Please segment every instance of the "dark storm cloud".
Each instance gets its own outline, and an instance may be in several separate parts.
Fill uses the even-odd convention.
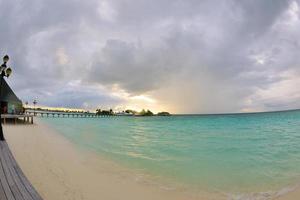
[[[48,0],[41,1],[35,0],[12,0],[10,1],[0,1],[1,54],[10,53],[14,73],[11,83],[22,99],[39,98],[45,105],[58,106],[68,105],[82,107],[84,102],[91,107],[103,104],[112,106],[126,103],[126,99],[111,96],[110,90],[118,89],[127,92],[130,96],[147,94],[174,111],[183,112],[229,112],[253,110],[273,110],[300,107],[297,97],[283,97],[270,92],[283,87],[287,91],[296,92],[292,85],[299,82],[299,62],[300,29],[299,1],[280,0],[264,1],[198,1],[194,0],[184,1],[114,0],[110,1]]]

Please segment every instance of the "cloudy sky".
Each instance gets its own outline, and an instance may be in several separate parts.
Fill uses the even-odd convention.
[[[114,108],[120,110],[127,108],[137,109],[148,108],[157,111],[165,110],[174,113],[211,113],[265,111],[300,108],[300,1],[284,0],[226,0],[222,1],[206,0],[64,0],[0,0],[0,55],[9,54],[11,59],[9,63],[14,71],[8,81],[22,101],[31,101],[36,98],[40,105],[58,107],[70,107],[90,109],[99,108]]]

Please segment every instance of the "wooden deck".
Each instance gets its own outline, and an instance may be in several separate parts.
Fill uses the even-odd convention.
[[[27,179],[18,165],[12,154],[6,141],[0,141],[0,200],[43,200]]]
[[[35,116],[28,114],[1,114],[1,119],[3,119],[3,123],[6,124],[7,119],[12,119],[14,121],[15,125],[20,118],[24,124],[25,123],[27,122],[33,124],[33,117]]]

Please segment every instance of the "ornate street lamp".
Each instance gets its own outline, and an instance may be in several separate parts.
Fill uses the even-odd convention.
[[[34,106],[34,116],[36,116],[36,107],[37,101],[36,98],[33,102]]]
[[[2,111],[1,103],[3,99],[2,92],[2,85],[4,84],[2,84],[4,77],[9,77],[11,75],[12,71],[12,69],[6,65],[9,60],[9,56],[7,55],[6,54],[3,58],[3,63],[0,68],[0,76],[1,74],[0,80],[1,78],[0,85],[0,109],[1,107],[0,112],[0,140],[5,140],[2,127],[2,121],[1,117]]]

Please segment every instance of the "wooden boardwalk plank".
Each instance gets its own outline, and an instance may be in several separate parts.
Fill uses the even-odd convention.
[[[0,161],[0,185],[1,189],[0,194],[1,199],[8,199],[6,198],[12,199],[14,198],[12,193],[11,192],[6,179],[3,168],[2,169],[2,164]]]
[[[33,200],[33,199],[23,184],[23,183],[20,179],[12,163],[10,158],[9,157],[8,152],[10,152],[10,151],[5,144],[1,143],[0,143],[3,147],[4,153],[4,158],[7,164],[12,177],[21,194],[23,198],[23,199],[28,200]]]
[[[18,175],[21,181],[25,187],[26,189],[34,200],[42,200],[41,196],[39,195],[32,185],[28,180],[17,163],[13,156],[13,155],[9,149],[9,147],[7,143],[4,144],[7,146],[8,151],[8,155]]]
[[[0,199],[7,199],[4,191],[4,187],[3,189],[1,182],[0,185]]]
[[[42,199],[25,176],[22,171],[18,165],[11,152],[8,145],[5,141],[0,141],[0,196],[0,200],[42,200]]]
[[[7,164],[4,158],[4,153],[5,155],[4,148],[1,144],[0,148],[1,146],[1,154],[0,158],[4,171],[7,181],[11,191],[12,191],[13,195],[16,200],[23,200],[23,198],[14,181],[11,175]]]
[[[3,188],[5,195],[6,199],[11,200],[15,200],[14,195],[13,197],[12,191],[11,191],[7,181],[6,178],[4,171],[2,167],[2,164],[0,160],[1,169],[0,174],[1,184]]]

